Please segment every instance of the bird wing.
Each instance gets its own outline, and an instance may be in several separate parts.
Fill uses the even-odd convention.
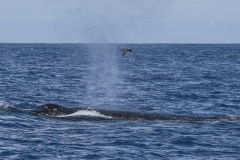
[[[122,56],[124,56],[127,52],[129,50],[125,49],[124,48]]]

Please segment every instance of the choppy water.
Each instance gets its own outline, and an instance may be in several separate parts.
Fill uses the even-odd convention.
[[[109,109],[149,113],[171,114],[197,116],[234,115],[240,116],[240,44],[224,45],[148,44],[0,44],[0,159],[7,159],[240,159],[240,120],[192,121],[135,121],[113,120],[85,120],[77,121],[33,115],[24,112],[46,103],[54,103],[69,107],[83,106],[104,109]],[[121,56],[123,47],[130,47],[134,52]]]

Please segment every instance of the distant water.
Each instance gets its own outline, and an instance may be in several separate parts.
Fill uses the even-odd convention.
[[[53,103],[68,107],[82,106],[103,109],[119,110],[149,113],[171,114],[197,116],[234,115],[240,115],[240,44],[227,45],[183,44],[0,44],[0,159],[240,159],[240,120],[192,121],[135,121],[113,120],[88,120],[76,121],[32,115],[26,112],[46,103]],[[122,56],[123,47],[130,47],[133,52]]]

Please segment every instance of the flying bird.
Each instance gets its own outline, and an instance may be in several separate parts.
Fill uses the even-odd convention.
[[[123,52],[122,56],[124,56],[128,51],[132,52],[133,51],[129,48],[125,48],[124,50],[123,48]]]

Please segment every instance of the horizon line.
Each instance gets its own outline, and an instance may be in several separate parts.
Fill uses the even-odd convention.
[[[240,44],[240,42],[232,43],[201,43],[203,42],[199,43],[183,43],[185,42],[180,43],[166,42],[162,43],[158,42],[136,43],[135,42],[133,43],[128,42],[124,43],[123,42],[117,43],[111,43],[113,42],[108,43],[92,42],[0,42],[0,44],[186,44],[184,45],[193,44],[223,44],[221,45],[228,44]]]

